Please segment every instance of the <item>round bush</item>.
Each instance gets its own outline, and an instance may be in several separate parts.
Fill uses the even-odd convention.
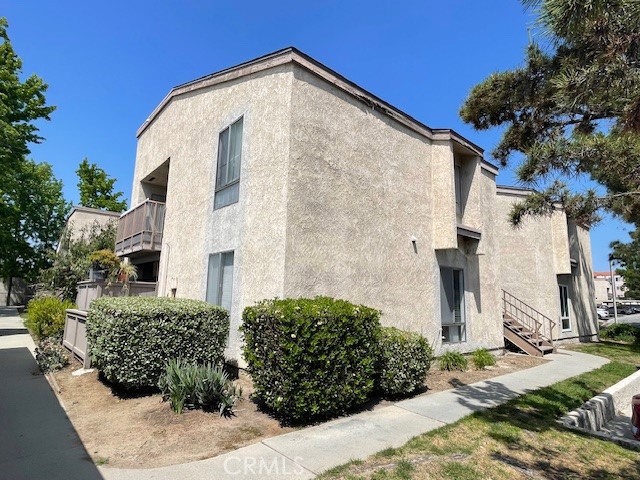
[[[93,365],[101,371],[108,380],[128,388],[155,387],[169,360],[178,357],[191,362],[221,364],[224,359],[223,353],[229,330],[229,318],[226,310],[202,301],[182,299],[147,297],[102,297],[91,302],[87,320],[87,336]]]
[[[256,397],[282,419],[298,423],[335,416],[365,402],[373,389],[379,336],[379,311],[367,307],[325,297],[318,297],[314,299],[283,299],[266,300],[244,310],[241,329],[244,336],[244,356],[253,381]]]
[[[488,366],[492,366],[496,364],[496,359],[487,349],[482,348],[475,350],[472,354],[472,361],[476,369],[480,370],[484,369]]]
[[[62,300],[56,297],[48,296],[31,300],[28,304],[27,309],[27,318],[25,322],[26,327],[30,330],[37,339],[43,339],[49,337],[60,337],[63,335],[66,315],[66,309],[70,309],[76,307],[73,303],[67,300]]]
[[[45,373],[56,371],[64,367],[69,364],[69,352],[57,341],[51,338],[46,338],[38,342],[38,343],[35,349],[35,358],[42,372]]]
[[[463,371],[467,370],[468,366],[468,361],[466,357],[458,352],[450,351],[445,353],[438,359],[439,361],[440,370],[447,371]]]
[[[426,339],[417,333],[403,331],[395,328],[382,328],[380,339],[380,356],[378,366],[377,389],[387,396],[395,396],[409,394],[422,386],[430,366],[433,355],[432,349]]]

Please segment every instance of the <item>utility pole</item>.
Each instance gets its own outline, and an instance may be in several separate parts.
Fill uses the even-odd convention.
[[[614,323],[617,324],[618,322],[617,306],[616,291],[616,286],[614,273],[613,268],[613,261],[615,260],[610,254],[609,259],[610,272],[611,278],[612,290],[612,294],[614,313]]]

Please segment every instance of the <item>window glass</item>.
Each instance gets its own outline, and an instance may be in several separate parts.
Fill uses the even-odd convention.
[[[229,153],[229,164],[227,182],[231,182],[239,179],[240,175],[240,167],[242,144],[242,135],[243,123],[242,118],[230,126],[231,134],[231,139]]]
[[[214,210],[237,202],[239,198],[239,184],[241,164],[243,121],[241,117],[229,127],[222,131],[219,136],[216,181],[216,185],[214,197]]]
[[[222,132],[220,133],[218,151],[218,157],[217,174],[216,187],[224,186],[227,182],[228,154],[229,128],[227,128]]]
[[[221,255],[221,277],[219,289],[219,305],[228,310],[229,311],[231,310],[232,302],[233,271],[234,263],[234,252],[227,252],[222,254]]]
[[[455,186],[456,211],[458,215],[462,215],[463,211],[462,198],[462,169],[460,165],[455,165],[454,168]]]
[[[562,330],[571,330],[569,308],[569,300],[568,287],[565,285],[559,285],[560,309],[560,314],[562,326]]]
[[[215,254],[209,256],[209,262],[206,298],[207,302],[221,306],[229,311],[231,310],[232,302],[233,279],[234,251]]]
[[[466,340],[466,326],[464,296],[464,274],[463,270],[448,268],[440,268],[441,280],[441,311],[442,339],[444,343],[462,342]]]

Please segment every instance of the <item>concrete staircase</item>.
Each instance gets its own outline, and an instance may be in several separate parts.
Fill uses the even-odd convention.
[[[555,347],[552,339],[554,329],[556,325],[552,320],[514,296],[503,290],[503,322],[504,338],[521,350],[526,353],[533,356],[541,357],[546,354],[555,352]]]

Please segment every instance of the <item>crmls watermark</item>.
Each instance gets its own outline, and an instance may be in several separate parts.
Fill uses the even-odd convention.
[[[224,464],[224,472],[230,475],[296,475],[298,476],[304,474],[304,468],[298,464],[303,460],[301,457],[293,457],[293,465],[283,457],[277,457],[269,459],[261,457],[240,457],[232,456],[225,459]]]

